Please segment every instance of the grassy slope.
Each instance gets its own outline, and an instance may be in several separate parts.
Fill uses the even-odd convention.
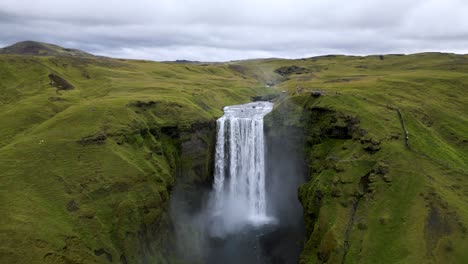
[[[466,263],[468,214],[467,151],[468,119],[467,115],[468,57],[445,54],[419,54],[410,56],[360,57],[326,57],[303,60],[257,60],[215,65],[184,65],[122,60],[37,57],[0,55],[0,129],[1,209],[5,214],[0,223],[2,237],[1,254],[3,262],[107,262],[105,254],[95,255],[95,250],[104,249],[117,261],[124,254],[128,262],[136,262],[146,249],[134,249],[144,234],[158,231],[157,226],[167,224],[164,212],[175,169],[176,149],[165,133],[147,133],[152,128],[189,127],[194,123],[210,120],[220,115],[222,106],[247,101],[250,96],[265,91],[258,82],[275,83],[282,79],[272,71],[281,66],[297,65],[309,69],[309,73],[292,75],[274,87],[279,91],[285,90],[290,96],[279,100],[278,109],[285,106],[302,115],[302,119],[286,119],[289,124],[305,127],[309,141],[307,147],[312,179],[300,189],[300,197],[304,205],[308,236],[302,259],[304,263],[328,262],[365,263],[416,263],[433,262]],[[350,118],[360,120],[350,140],[324,135],[323,129],[346,125]],[[56,92],[46,75],[51,73],[58,74],[75,86],[74,90]],[[406,149],[397,109],[401,110],[409,135],[411,150]],[[163,245],[169,234],[158,233],[156,246]],[[324,97],[312,98],[309,93],[315,90],[326,90]],[[373,154],[365,150],[373,142],[381,148]],[[169,255],[161,249],[154,256],[158,261]],[[107,135],[104,145],[99,143],[99,135]],[[143,107],[128,105],[137,101],[144,102]],[[91,140],[89,145],[76,143],[84,139]],[[157,230],[141,231],[155,225]]]
[[[139,262],[141,256],[147,255],[157,262],[167,261],[170,255],[161,248],[155,248],[153,253],[145,253],[148,249],[135,247],[145,244],[144,240],[156,240],[155,247],[167,244],[167,227],[157,229],[167,224],[166,214],[169,189],[173,186],[177,154],[170,138],[160,131],[165,127],[188,128],[194,123],[211,121],[222,113],[222,106],[249,101],[250,97],[263,91],[258,81],[231,70],[225,65],[186,65],[106,59],[0,55],[0,133],[1,209],[3,213],[0,223],[2,243],[0,247],[2,263],[80,263],[107,262],[106,253],[112,255],[114,262],[124,258],[131,263]],[[74,90],[58,91],[50,85],[49,73],[59,75],[74,86]],[[131,105],[139,100],[143,106]]]
[[[468,259],[467,249],[468,202],[468,56],[445,54],[427,53],[407,56],[385,56],[382,61],[378,56],[360,57],[333,56],[290,61],[278,60],[263,62],[265,68],[296,65],[308,69],[308,73],[290,75],[286,81],[277,85],[277,90],[286,90],[291,97],[280,101],[279,107],[302,113],[302,121],[294,124],[306,128],[309,144],[307,148],[311,172],[311,180],[300,189],[300,198],[304,206],[308,235],[305,250],[302,256],[302,263],[466,263]],[[355,131],[349,133],[352,138],[346,139],[324,133],[327,128],[352,126]],[[410,150],[405,147],[403,131],[396,109],[400,110],[409,134]],[[310,97],[311,91],[324,90],[324,95],[318,98]],[[370,147],[376,149],[375,153],[363,149]],[[349,120],[358,120],[358,124],[352,125]]]

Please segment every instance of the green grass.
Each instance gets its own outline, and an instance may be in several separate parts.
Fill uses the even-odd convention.
[[[0,59],[0,127],[1,209],[4,213],[0,224],[2,237],[1,254],[3,263],[78,263],[107,262],[105,255],[95,256],[94,250],[103,249],[113,256],[113,262],[124,256],[129,263],[141,262],[145,254],[151,259],[168,259],[174,252],[166,252],[163,245],[171,243],[167,215],[169,191],[174,185],[178,151],[175,140],[165,137],[161,130],[165,127],[174,127],[181,131],[189,129],[192,124],[211,122],[222,114],[222,106],[250,101],[250,97],[267,92],[259,81],[230,70],[227,65],[188,65],[107,59],[2,55]],[[50,85],[49,73],[57,74],[74,86],[74,90],[60,91]],[[104,143],[78,144],[80,140],[103,134],[107,136]],[[154,253],[143,252],[141,248],[149,242]],[[79,209],[66,209],[73,200]],[[150,104],[142,107],[133,106],[136,101]],[[155,135],[148,133],[149,129],[155,129]]]
[[[293,60],[269,59],[213,64],[185,64],[99,58],[0,55],[0,208],[3,213],[0,223],[1,236],[0,255],[3,263],[108,263],[105,254],[98,256],[94,252],[102,248],[118,263],[124,256],[128,263],[141,263],[143,255],[156,263],[176,261],[169,245],[173,242],[168,215],[168,203],[178,170],[200,163],[209,168],[209,162],[196,157],[181,157],[181,144],[197,134],[209,149],[213,140],[191,127],[195,124],[211,123],[222,114],[223,106],[251,101],[252,96],[275,93],[283,94],[276,102],[275,109],[280,113],[278,121],[305,129],[307,142],[305,148],[310,170],[309,181],[300,188],[299,196],[304,207],[307,236],[301,263],[443,263],[466,263],[468,216],[468,142],[468,55],[425,53],[405,56],[385,55],[383,61],[378,57],[333,56]],[[326,133],[327,129],[346,126],[350,120],[359,120],[350,138],[336,138]],[[75,89],[64,91],[51,86],[48,76],[51,72],[68,81]],[[292,65],[307,68],[308,73],[280,76],[273,71],[278,68]],[[403,131],[396,110],[401,110],[408,133],[411,150],[405,147]],[[192,182],[205,180],[190,172],[186,177]],[[312,91],[324,91],[318,99],[311,96]],[[365,149],[374,148],[374,143],[380,148],[373,153]],[[377,173],[382,168],[387,169],[384,176]],[[213,155],[211,148],[202,155]],[[264,87],[275,82],[273,89]]]
[[[303,108],[301,125],[306,127],[306,136],[310,145],[307,149],[310,169],[310,181],[300,188],[300,198],[304,206],[308,237],[301,259],[301,263],[414,263],[464,263],[468,261],[468,255],[464,250],[468,245],[466,236],[468,223],[468,166],[468,57],[461,55],[427,53],[404,56],[385,56],[381,61],[377,56],[361,57],[329,57],[300,60],[280,60],[264,62],[269,69],[294,65],[307,68],[313,72],[287,76],[287,80],[278,84],[276,89],[287,91],[291,98]],[[347,115],[359,119],[357,130],[350,139],[335,139],[323,133],[324,129],[346,125]],[[396,110],[400,108],[409,136],[410,150],[405,148],[403,131]],[[380,149],[373,154],[363,149],[370,144],[362,139],[379,142]],[[362,192],[362,178],[370,173],[369,192]],[[381,163],[389,170],[384,177],[376,174]],[[310,96],[312,91],[323,91],[323,95],[317,99]],[[318,108],[330,109],[328,113],[313,112]],[[366,136],[358,133],[359,129],[366,130]],[[317,193],[323,198],[317,202]]]

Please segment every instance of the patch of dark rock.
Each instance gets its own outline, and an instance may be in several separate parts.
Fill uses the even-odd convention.
[[[76,261],[63,255],[58,253],[54,253],[50,252],[50,253],[45,254],[43,258],[43,263],[64,263],[75,264],[79,264]]]
[[[359,203],[361,199],[361,197],[357,197],[352,200],[352,205],[350,210],[350,214],[347,226],[345,231],[343,243],[344,247],[344,251],[341,262],[343,264],[345,263],[346,256],[349,250],[350,244],[349,237],[351,229],[354,224],[356,212],[359,205]]]
[[[94,250],[94,253],[96,256],[100,256],[105,255],[106,259],[110,262],[112,262],[112,258],[113,259],[111,254],[104,250],[104,249],[101,248],[97,250]]]
[[[293,66],[287,66],[281,67],[275,70],[274,72],[282,76],[288,76],[294,74],[301,74],[308,73],[311,71],[308,69],[303,67],[299,67],[295,65],[291,65]]]
[[[40,248],[45,248],[49,246],[49,243],[43,240],[39,239],[34,239],[33,242],[34,246]]]
[[[256,102],[257,101],[271,101],[279,97],[281,95],[277,94],[266,94],[268,95],[254,96],[252,97],[252,101]]]
[[[149,133],[157,139],[160,139],[160,132],[159,128],[155,127],[151,127],[150,129],[149,127]]]
[[[318,56],[312,57],[316,59],[325,58],[334,58],[338,56],[336,55],[320,55],[322,56]]]
[[[313,223],[317,221],[319,214],[320,209],[324,195],[324,193],[320,190],[315,190],[313,197],[312,203],[309,207],[308,205],[307,208],[304,212],[307,216],[308,219]],[[312,234],[313,230],[313,224],[311,225],[306,225],[306,236],[310,236]],[[299,196],[299,200],[300,198],[302,205],[306,203],[301,199],[306,198],[300,195]]]
[[[371,154],[374,154],[380,150],[381,148],[380,144],[368,144],[362,148],[364,149],[364,150]]]
[[[348,201],[344,200],[342,200],[341,202],[340,200],[340,205],[344,208],[348,208],[349,204]]]
[[[373,154],[379,151],[381,148],[380,143],[381,145],[380,141],[370,138],[361,138],[360,143],[364,145],[363,148],[366,151],[371,154]]]
[[[68,211],[73,212],[79,210],[79,208],[75,200],[70,200],[72,201],[69,201],[66,207]]]
[[[73,90],[74,88],[74,86],[72,85],[66,80],[58,75],[52,73],[48,75],[48,76],[50,80],[50,85],[56,88],[58,92],[62,90]]]
[[[431,117],[427,114],[421,111],[414,110],[416,111],[411,111],[411,113],[421,121],[425,126],[430,127],[434,124],[434,122]]]
[[[367,226],[365,223],[360,222],[357,226],[359,230],[367,230],[368,227]]]
[[[214,122],[201,122],[199,123],[193,123],[191,126],[191,132],[196,132],[202,130],[207,130],[215,129],[216,127],[216,123]]]
[[[87,136],[77,141],[77,143],[83,145],[83,146],[90,145],[100,145],[104,144],[107,138],[107,135],[102,133],[99,133],[99,134]]]
[[[106,188],[102,187],[100,188],[99,188],[90,192],[89,195],[92,199],[96,199],[103,198],[109,195],[111,191],[109,188]]]
[[[390,221],[391,220],[387,217],[381,217],[379,218],[379,222],[381,225],[385,225],[389,223]]]
[[[363,69],[368,69],[369,67],[365,65],[359,65],[357,66],[356,67],[356,68]]]
[[[392,180],[390,176],[388,175],[389,171],[389,167],[387,165],[383,164],[379,164],[379,165],[375,171],[375,173],[376,175],[381,177],[386,183],[392,182]]]
[[[180,136],[179,130],[177,126],[167,126],[165,127],[161,127],[161,133],[175,139],[175,138],[179,138]]]
[[[429,212],[426,219],[425,230],[425,238],[428,252],[432,252],[432,250],[436,247],[438,242],[441,238],[450,234],[451,232],[450,224],[444,216],[439,208],[433,204],[430,204],[429,208]]]
[[[344,125],[335,125],[330,128],[326,129],[324,134],[325,134],[331,138],[340,139],[351,139],[357,128],[360,121],[358,118],[350,116],[345,116],[347,117],[340,117],[340,119],[344,119]]]
[[[84,71],[83,70],[82,75],[83,77],[87,79],[91,79],[91,78],[88,72]]]
[[[361,177],[359,184],[360,189],[363,193],[367,193],[371,192],[370,185],[370,184],[372,181],[370,178],[370,173],[366,174],[366,175]]]
[[[391,140],[396,140],[400,139],[400,134],[398,133],[392,133],[389,138]]]
[[[314,107],[310,110],[316,115],[318,115],[328,113],[333,113],[334,111],[330,109],[322,107]]]
[[[453,245],[451,241],[448,241],[446,245],[444,245],[444,250],[448,252],[452,252],[454,250]]]
[[[343,166],[339,165],[340,164],[335,164],[334,166],[334,170],[337,172],[343,172],[344,170]]]
[[[129,190],[130,189],[130,185],[124,182],[117,182],[112,185],[111,189],[116,192],[125,192]]]
[[[368,132],[367,131],[363,129],[359,129],[358,132],[359,136],[364,136],[368,134]]]
[[[334,126],[332,127],[327,129],[323,131],[324,133],[322,134],[324,134],[331,138],[336,139],[350,139],[352,138],[352,134],[347,126]]]
[[[95,215],[95,213],[91,211],[86,211],[88,212],[82,212],[80,216],[79,216],[80,218],[89,219],[93,219]]]
[[[147,108],[155,106],[158,103],[154,101],[146,101],[148,102],[141,101],[137,100],[139,101],[132,102],[128,104],[128,106],[140,108]]]
[[[316,98],[320,97],[323,93],[323,91],[312,91],[311,96],[315,98]]]
[[[330,193],[331,196],[335,198],[338,198],[342,196],[343,194],[340,188],[336,187],[333,187]]]
[[[383,181],[387,183],[393,182],[392,181],[392,180],[391,176],[387,175],[383,175],[385,176],[382,176]]]
[[[181,59],[183,60],[175,60],[174,63],[183,64],[197,64],[201,62],[199,61],[193,61],[187,60]]]
[[[360,79],[361,78],[355,78],[352,77],[348,78],[339,78],[325,81],[324,83],[336,83],[345,82],[345,83]]]
[[[349,180],[342,178],[340,178],[339,182],[342,184],[349,184],[353,183],[353,180]]]
[[[236,64],[230,64],[228,67],[229,69],[239,73],[243,75],[247,75],[249,72],[249,71],[248,67]]]
[[[339,78],[341,79],[336,79],[328,81],[326,81],[327,83],[330,82],[349,82],[353,80],[352,78]]]
[[[465,234],[468,232],[468,230],[460,220],[458,223],[458,225],[462,233]]]
[[[71,194],[72,192],[71,188],[70,187],[65,181],[62,177],[59,176],[57,177],[59,181],[63,183],[64,187],[64,191],[68,194]]]
[[[66,101],[65,99],[58,97],[50,97],[49,96],[48,101],[52,102],[65,101]]]

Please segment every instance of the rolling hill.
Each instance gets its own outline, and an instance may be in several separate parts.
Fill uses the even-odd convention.
[[[352,56],[332,55],[294,60],[274,59],[213,63],[158,62],[95,57],[84,52],[36,42],[22,42],[0,50],[0,151],[1,233],[0,258],[3,263],[177,263],[177,257],[173,251],[174,235],[169,213],[169,200],[177,181],[189,192],[211,183],[216,118],[222,115],[222,106],[250,102],[254,98],[275,98],[275,107],[269,121],[282,126],[300,129],[304,134],[304,151],[309,170],[308,182],[299,188],[298,196],[303,206],[306,231],[301,263],[466,263],[468,243],[468,55],[436,53],[401,55]]]

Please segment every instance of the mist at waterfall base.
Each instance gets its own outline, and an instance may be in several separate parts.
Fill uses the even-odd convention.
[[[185,188],[176,185],[171,202],[171,212],[177,237],[178,255],[186,263],[297,263],[302,246],[303,231],[302,209],[297,198],[297,188],[304,180],[303,158],[297,144],[291,144],[291,139],[296,140],[298,135],[289,135],[274,133],[269,133],[275,128],[264,128],[264,116],[272,111],[272,102],[254,102],[248,104],[224,107],[225,114],[217,121],[217,131],[214,172],[212,188],[200,187],[197,192],[188,195]],[[193,200],[199,201],[194,205]]]

